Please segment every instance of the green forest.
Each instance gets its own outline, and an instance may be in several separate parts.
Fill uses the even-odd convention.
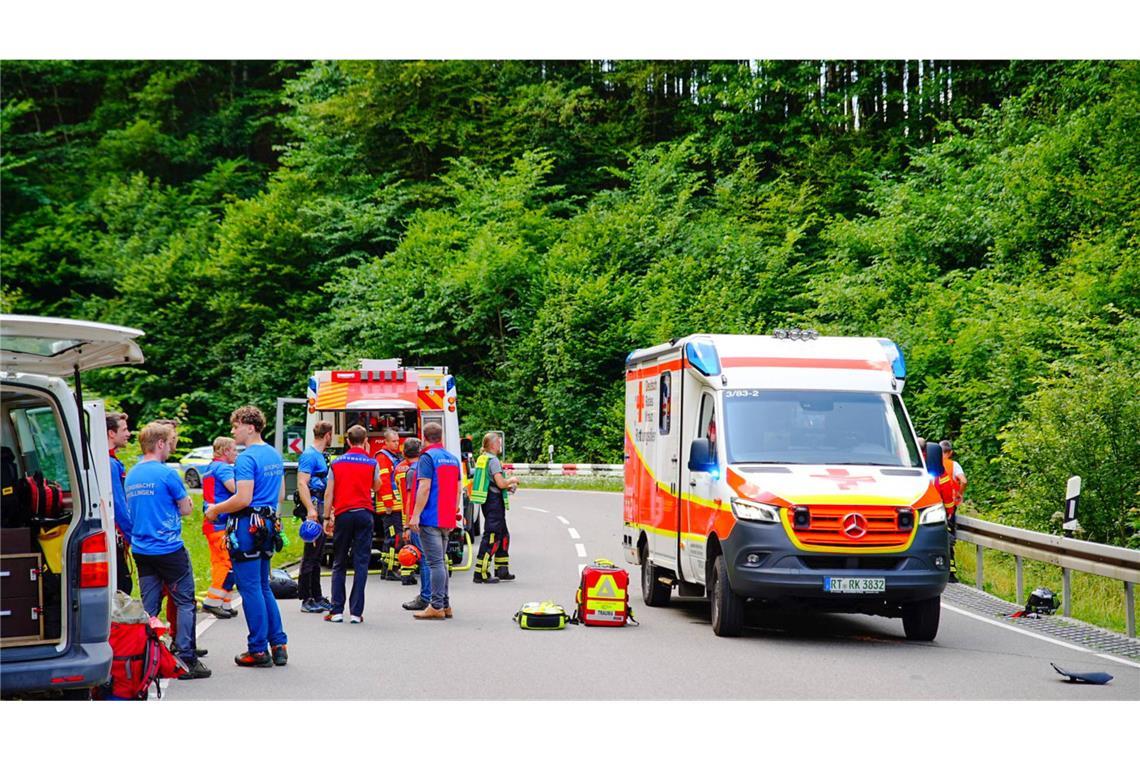
[[[953,439],[970,481],[968,503],[987,518],[1053,531],[1070,474],[1083,477],[1081,520],[1087,539],[1140,547],[1140,63],[1108,61],[453,61],[5,61],[1,68],[2,311],[106,321],[142,329],[146,365],[93,373],[90,385],[133,418],[177,417],[185,443],[201,444],[228,430],[228,411],[249,401],[271,411],[277,396],[301,396],[311,369],[353,365],[359,357],[400,357],[408,364],[447,364],[458,379],[463,431],[507,430],[511,460],[537,461],[553,443],[560,461],[617,462],[621,457],[623,368],[628,351],[694,332],[766,333],[781,327],[812,327],[827,335],[882,335],[901,345],[908,363],[907,402],[920,436]]]

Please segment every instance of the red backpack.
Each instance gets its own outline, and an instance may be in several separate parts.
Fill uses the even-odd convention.
[[[590,626],[620,627],[627,624],[638,625],[633,617],[628,595],[629,575],[627,571],[604,559],[596,559],[593,563],[582,570],[580,586],[577,592],[577,607],[572,622]]]
[[[112,622],[110,636],[113,655],[110,684],[103,689],[105,698],[129,700],[147,700],[150,684],[161,678],[174,678],[186,671],[185,666],[162,644],[157,631],[146,623],[122,623]],[[161,697],[161,686],[157,694]]]
[[[42,472],[38,471],[25,477],[21,485],[31,516],[35,518],[52,520],[61,517],[63,510],[63,495],[61,485],[45,480]]]

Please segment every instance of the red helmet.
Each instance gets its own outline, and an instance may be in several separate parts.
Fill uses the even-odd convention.
[[[422,557],[422,553],[415,545],[407,544],[401,548],[398,554],[398,560],[401,566],[406,567],[414,567],[419,563]]]

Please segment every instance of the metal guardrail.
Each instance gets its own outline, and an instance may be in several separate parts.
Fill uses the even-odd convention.
[[[624,466],[619,464],[585,464],[541,463],[533,464],[525,463],[506,463],[503,468],[517,474],[532,474],[556,476],[586,476],[609,477],[622,477],[624,470]]]
[[[1023,560],[1030,559],[1062,567],[1062,612],[1070,617],[1072,604],[1071,571],[1075,570],[1122,581],[1124,585],[1127,633],[1129,637],[1136,638],[1135,587],[1140,581],[1140,551],[1036,532],[989,522],[960,515],[957,519],[957,539],[976,545],[976,573],[975,584],[979,589],[983,587],[983,547],[1014,555],[1016,565],[1016,594],[1019,601],[1024,599]]]

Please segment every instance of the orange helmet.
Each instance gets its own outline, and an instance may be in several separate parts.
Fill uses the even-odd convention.
[[[406,567],[413,567],[417,565],[422,557],[421,551],[415,546],[411,544],[407,544],[401,548],[398,554],[398,560],[401,566]]]

